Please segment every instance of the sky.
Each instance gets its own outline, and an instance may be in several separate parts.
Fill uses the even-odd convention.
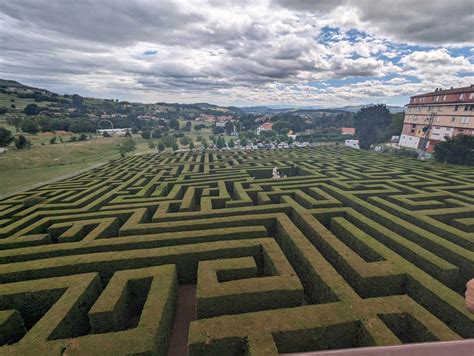
[[[290,0],[241,0],[237,1],[197,0],[178,1],[116,0],[2,0],[0,7],[0,78],[12,80],[57,92],[148,103],[159,102],[208,102],[220,105],[251,106],[255,105],[333,107],[374,103],[405,105],[411,95],[431,91],[438,87],[447,88],[474,85],[474,1],[470,0],[390,0],[328,0],[312,1]]]

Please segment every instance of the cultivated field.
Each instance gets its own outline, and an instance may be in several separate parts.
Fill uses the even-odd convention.
[[[474,316],[465,309],[463,295],[465,282],[474,275],[473,239],[474,231],[474,169],[441,165],[338,148],[303,148],[283,150],[142,155],[116,159],[108,164],[66,180],[21,193],[0,202],[0,345],[0,354],[168,354],[182,354],[188,343],[190,355],[275,355],[279,353],[468,338],[474,337]],[[274,166],[288,177],[281,179],[271,179]]]

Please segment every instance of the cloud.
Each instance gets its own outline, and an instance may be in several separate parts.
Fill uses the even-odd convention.
[[[281,103],[328,106],[356,101],[389,100],[396,96],[413,94],[436,83],[443,86],[469,83],[473,57],[466,44],[474,38],[472,26],[465,26],[472,18],[469,1],[460,1],[448,5],[439,1],[409,3],[405,1],[385,2],[345,0],[309,2],[305,1],[204,1],[198,0],[182,2],[137,0],[133,1],[105,0],[100,1],[44,0],[5,0],[0,10],[1,47],[0,68],[2,76],[59,91],[143,101],[211,101],[224,104]],[[439,48],[439,44],[449,45],[449,49]]]

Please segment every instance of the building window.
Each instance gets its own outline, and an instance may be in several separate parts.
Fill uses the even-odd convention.
[[[471,92],[469,95],[469,99],[474,99],[474,92]]]
[[[458,111],[459,105],[455,105],[454,110],[454,111]]]
[[[461,120],[461,124],[468,124],[469,122],[469,117],[462,117]]]
[[[469,105],[465,105],[464,107],[464,111],[468,111],[469,107]]]
[[[451,122],[455,122],[456,117],[453,116],[451,120]]]
[[[412,135],[415,131],[414,129],[411,129],[411,130]]]
[[[412,128],[416,128],[416,124],[412,124]]]
[[[463,100],[464,98],[464,93],[461,93],[459,97],[459,100]]]
[[[447,99],[447,95],[444,95],[443,97],[443,101],[446,101]]]

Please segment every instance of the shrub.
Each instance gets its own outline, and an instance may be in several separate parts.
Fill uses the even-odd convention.
[[[20,127],[23,132],[25,132],[33,134],[37,133],[39,130],[39,126],[37,122],[32,118],[26,118],[21,122]]]
[[[434,156],[437,161],[455,164],[474,166],[474,136],[460,135],[452,139],[448,139],[444,142],[439,142],[435,147],[434,152]]]
[[[7,129],[2,127],[0,127],[0,147],[8,146],[14,139],[11,132]]]
[[[26,198],[25,198],[22,203],[24,207],[28,208],[46,202],[46,198],[38,196],[34,196]]]
[[[24,135],[20,135],[16,138],[15,139],[15,147],[18,149],[22,149],[30,145],[29,141],[28,141]]]
[[[52,144],[55,144],[57,140],[57,138],[58,137],[54,136],[52,137],[51,137],[49,141],[51,145]]]
[[[118,149],[121,156],[124,157],[126,154],[131,152],[135,150],[136,149],[136,145],[134,140],[130,137],[126,137],[121,144],[118,145]]]
[[[141,134],[142,138],[145,139],[150,139],[151,137],[151,132],[149,131],[143,131]]]

